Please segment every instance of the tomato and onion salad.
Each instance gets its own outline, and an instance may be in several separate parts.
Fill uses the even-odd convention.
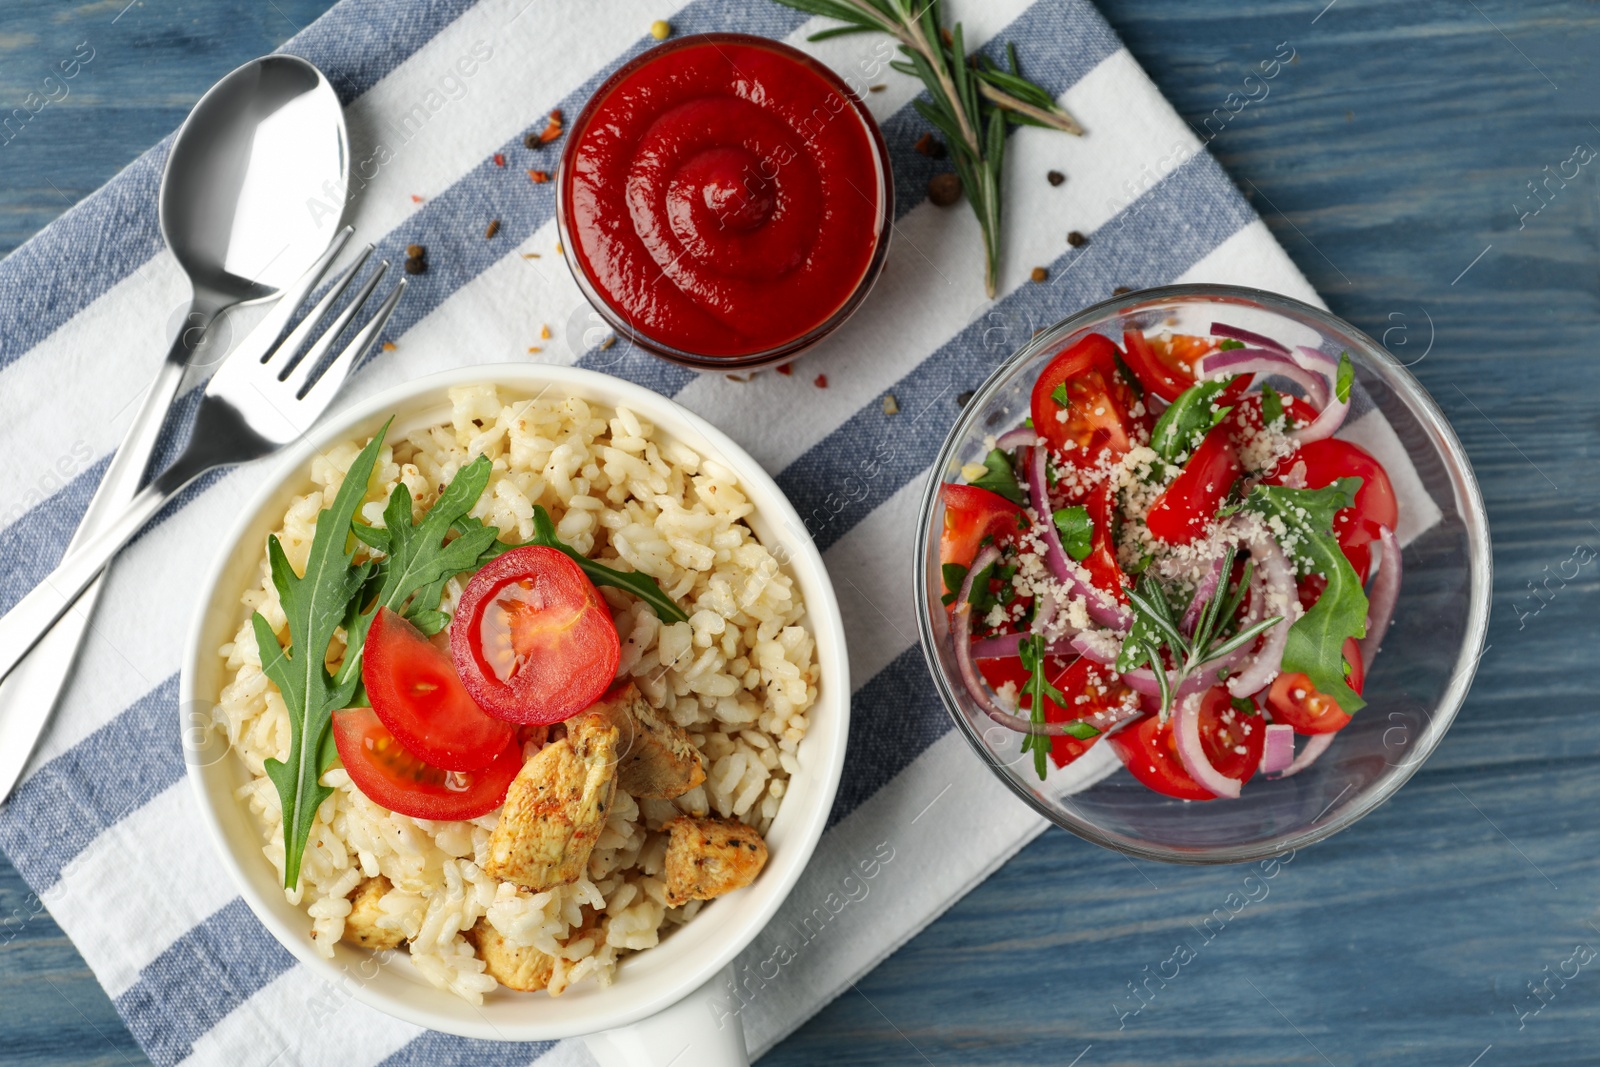
[[[1302,770],[1326,744],[1321,740],[1297,763],[1290,733],[1313,738],[1337,732],[1359,711],[1366,670],[1392,614],[1400,576],[1397,497],[1383,464],[1355,443],[1334,437],[1349,411],[1354,372],[1349,360],[1218,323],[1208,336],[1126,333],[1121,342],[1093,333],[1062,349],[1041,371],[1032,388],[1029,422],[999,438],[984,463],[962,468],[968,484],[943,484],[940,562],[963,684],[988,716],[1022,734],[1043,779],[1044,759],[1065,768],[1105,736],[1135,779],[1158,793],[1191,801],[1233,796],[1258,773],[1270,778]],[[1317,648],[1287,640],[1290,629],[1312,617]]]

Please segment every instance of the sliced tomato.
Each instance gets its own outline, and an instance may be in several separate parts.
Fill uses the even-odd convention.
[[[1346,680],[1351,689],[1360,696],[1364,690],[1365,667],[1360,648],[1359,642],[1353,637],[1347,637],[1342,647],[1343,657],[1347,665]]]
[[[1048,657],[1046,661],[1047,675],[1051,684],[1062,693],[1068,705],[1062,706],[1051,700],[1046,701],[1045,720],[1054,723],[1093,717],[1121,706],[1130,690],[1115,679],[1114,674],[1081,657],[1072,658]],[[1030,679],[1030,674],[1017,657],[977,659],[975,665],[993,690],[998,691],[1009,684],[1018,695],[1020,708],[1025,713],[1032,709],[1032,696],[1022,694],[1022,689]],[[1051,759],[1059,767],[1064,767],[1080,756],[1100,740],[1100,736],[1081,740],[1069,736],[1051,737]],[[1102,723],[1091,723],[1102,729]]]
[[[398,814],[428,820],[464,820],[486,815],[502,804],[510,784],[522,766],[522,747],[514,738],[509,738],[495,758],[485,769],[477,771],[451,771],[430,764],[408,751],[387,728],[371,708],[353,708],[335,711],[331,722],[339,757],[355,785],[373,802]]]
[[[1115,364],[1121,352],[1113,342],[1099,334],[1090,334],[1058,354],[1044,369],[1035,382],[1031,397],[1031,412],[1035,429],[1065,461],[1086,467],[1104,451],[1119,455],[1133,447],[1133,421],[1129,413],[1131,397]],[[1060,401],[1063,394],[1068,402],[1064,409]]]
[[[970,565],[985,540],[993,538],[999,543],[1007,543],[1027,528],[1028,520],[1022,508],[992,491],[975,486],[946,482],[941,487],[941,498],[945,507],[944,520],[940,538],[940,559],[942,564]]]
[[[1171,722],[1163,723],[1157,715],[1150,715],[1112,736],[1109,741],[1132,775],[1143,784],[1157,792],[1180,799],[1213,800],[1213,795],[1193,780],[1183,766],[1176,749],[1175,735]],[[1258,714],[1252,715],[1235,708],[1225,687],[1210,688],[1202,700],[1199,725],[1202,748],[1214,767],[1225,775],[1246,783],[1258,769],[1265,740],[1265,720]]]
[[[515,723],[539,725],[561,721],[588,706],[612,684],[620,655],[620,642],[609,607],[575,561],[556,549],[540,546],[525,546],[508,551],[478,571],[463,592],[451,628],[451,649],[457,672],[475,702],[490,715]]]
[[[1219,425],[1209,431],[1186,462],[1180,473],[1155,501],[1145,517],[1152,536],[1171,544],[1187,543],[1200,536],[1243,471],[1226,425]]]
[[[1114,488],[1109,481],[1104,481],[1090,493],[1086,505],[1092,525],[1091,553],[1083,562],[1095,587],[1114,595],[1122,604],[1127,602],[1127,580],[1116,555],[1114,536]]]
[[[1127,363],[1146,391],[1159,396],[1170,403],[1196,382],[1194,363],[1214,349],[1215,345],[1208,339],[1179,334],[1170,338],[1147,338],[1141,330],[1126,331],[1123,339]]]
[[[1342,550],[1363,584],[1370,569],[1370,542],[1377,537],[1380,526],[1394,527],[1398,519],[1398,506],[1393,486],[1383,466],[1365,450],[1345,440],[1329,438],[1303,445],[1283,460],[1267,481],[1282,484],[1299,465],[1306,488],[1322,488],[1343,477],[1360,477],[1363,483],[1356,493],[1354,505],[1340,510],[1334,517],[1334,531]]]
[[[1262,395],[1258,391],[1233,400],[1233,410],[1229,415],[1229,420],[1239,431],[1247,428],[1254,433],[1264,428],[1265,422],[1262,411]],[[1319,412],[1303,399],[1289,394],[1279,394],[1282,406],[1288,418],[1290,428],[1311,425]]]
[[[1337,732],[1351,721],[1351,716],[1343,711],[1333,698],[1317,690],[1307,675],[1296,672],[1287,672],[1279,675],[1268,692],[1267,705],[1275,722],[1285,723],[1301,734],[1323,734]],[[1345,648],[1347,657],[1350,651],[1348,643]]]
[[[407,750],[432,765],[446,770],[469,771],[486,769],[499,755],[515,731],[511,723],[486,715],[467,693],[446,648],[430,640],[408,621],[384,606],[374,619],[364,645],[361,676],[375,714]]]

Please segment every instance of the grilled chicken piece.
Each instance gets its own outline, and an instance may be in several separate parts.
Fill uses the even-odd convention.
[[[352,912],[346,917],[344,930],[341,940],[364,948],[381,951],[397,948],[404,940],[403,934],[391,928],[379,926],[377,920],[384,915],[379,903],[382,897],[394,888],[387,877],[380,875],[362,881],[351,893]]]
[[[481,918],[464,935],[485,965],[485,972],[507,987],[521,991],[534,991],[546,989],[554,973],[554,958],[535,948],[512,945],[486,918]]]
[[[664,828],[670,835],[665,861],[668,905],[676,907],[694,899],[706,900],[748,885],[756,878],[766,861],[768,853],[764,841],[755,829],[739,821],[708,818],[679,817],[668,822]]]
[[[664,718],[647,703],[633,682],[609,691],[602,699],[585,711],[582,715],[602,717],[619,731],[618,781],[620,788],[634,797],[669,799],[678,797],[704,782],[706,776],[698,750],[686,731]]]
[[[509,788],[500,819],[491,836],[485,873],[538,892],[575,881],[584,871],[594,844],[603,828],[616,791],[617,729],[599,720],[579,725],[569,721],[567,737],[546,745],[523,766]]]

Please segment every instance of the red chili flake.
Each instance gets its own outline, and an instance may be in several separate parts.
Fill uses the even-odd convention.
[[[531,180],[536,184],[542,184],[550,181],[550,176],[549,172],[541,170],[529,170],[528,174]]]
[[[422,203],[424,200],[424,198],[420,196],[415,194],[411,194],[411,199],[413,203]]]
[[[506,164],[505,156],[501,153],[497,153],[493,155],[493,160],[496,166],[505,168]]]
[[[381,346],[383,351],[392,351],[396,350],[396,346],[393,342],[385,341]]]
[[[556,121],[551,121],[539,136],[538,141],[539,144],[546,144],[558,138],[563,132],[561,124]]]
[[[792,376],[793,372],[793,367],[789,363],[776,368],[776,373],[787,376]]]
[[[827,376],[824,374],[819,374],[814,381],[815,386],[819,388],[828,388],[828,383]]]
[[[560,108],[555,108],[549,114],[550,121],[557,124],[561,124],[564,120],[563,113]]]

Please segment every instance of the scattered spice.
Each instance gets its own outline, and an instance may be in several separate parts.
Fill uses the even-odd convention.
[[[422,203],[424,200],[424,198],[416,194],[411,194],[411,199],[413,203]]]
[[[891,393],[884,395],[881,402],[881,407],[884,414],[891,417],[899,412],[899,406],[896,397]]]
[[[826,374],[819,374],[814,380],[814,384],[816,387],[824,389],[828,387],[828,380]]]
[[[535,259],[542,258],[541,254],[535,253],[523,253],[521,258],[530,259]]]
[[[539,346],[530,346],[527,350],[528,354],[533,354],[542,352],[543,348]]]
[[[499,219],[494,219],[489,222],[485,232],[485,239],[491,239],[495,237],[499,230],[501,225]]]
[[[1043,283],[1048,279],[1049,273],[1045,267],[1040,266],[1033,268],[1030,275],[1031,279],[1034,283]]]
[[[975,390],[966,390],[957,395],[956,399],[958,406],[964,408],[973,398],[975,394]]]
[[[664,40],[670,36],[672,32],[672,27],[666,20],[657,20],[651,23],[650,30],[651,36],[658,40]]]
[[[552,335],[548,323],[541,326],[540,335],[541,339],[550,339]]]
[[[426,248],[418,244],[409,244],[406,248],[405,253],[408,258],[425,258],[426,254]]]
[[[1113,289],[1112,294],[1114,296],[1126,295],[1132,291],[1129,287],[1123,286],[1119,286]]]
[[[564,254],[564,250],[563,245],[558,241],[555,247],[555,253],[559,255]]]
[[[736,373],[730,373],[726,375],[727,379],[736,383],[745,384],[750,383],[759,371],[754,371],[743,375]]]
[[[785,364],[776,368],[776,372],[781,375],[788,376],[792,376],[793,372],[793,368],[792,364]]]
[[[381,347],[383,351],[395,351],[397,346],[392,341],[384,341]]]
[[[413,275],[419,275],[425,273],[427,269],[427,265],[425,259],[417,257],[408,257],[404,262],[404,269],[406,274]]]
[[[536,149],[540,147],[539,134],[531,131],[525,134],[523,140],[524,146],[529,149]]]
[[[564,122],[564,112],[559,108],[554,108],[549,114],[549,120],[554,123],[559,125]]]
[[[609,335],[599,344],[598,349],[603,351],[608,349],[614,345],[617,339],[617,335],[613,333]]]
[[[961,196],[962,188],[961,181],[958,175],[952,172],[945,172],[932,177],[928,184],[928,197],[936,206],[947,207],[957,203]]]
[[[886,90],[887,86],[885,83],[880,83],[869,86],[869,92],[880,92]]]
[[[914,145],[916,151],[930,158],[937,159],[943,159],[947,157],[948,153],[946,146],[930,132],[925,132]]]
[[[505,156],[501,153],[495,153],[493,157],[493,161],[497,167],[505,167],[506,163]]]
[[[1055,186],[1059,186],[1065,182],[1065,176],[1062,172],[1055,170],[1051,170],[1047,172],[1047,179],[1050,185]]]
[[[548,171],[541,170],[529,170],[528,174],[531,180],[536,184],[543,184],[549,182],[551,177]]]
[[[1067,242],[1071,247],[1076,248],[1082,247],[1088,243],[1088,239],[1085,235],[1078,231],[1070,231],[1067,236]]]

